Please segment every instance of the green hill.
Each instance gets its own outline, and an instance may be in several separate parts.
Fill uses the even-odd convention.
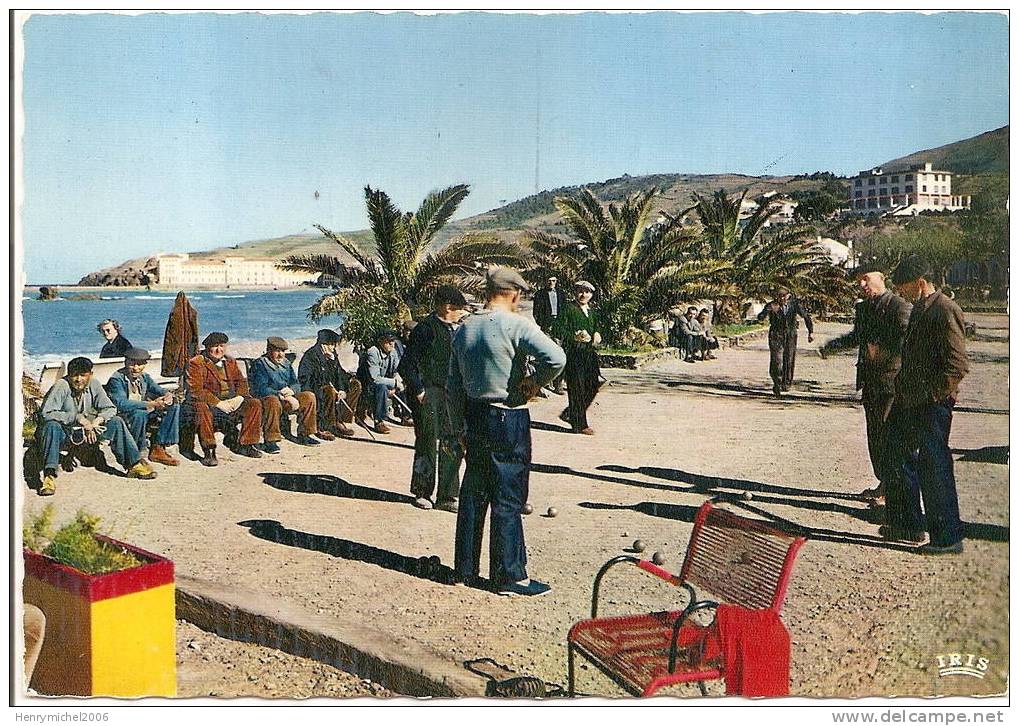
[[[881,165],[886,170],[898,170],[931,162],[935,169],[950,171],[954,173],[972,175],[1003,173],[1007,174],[1009,167],[1009,127],[1005,126],[968,139],[915,153],[889,161]]]

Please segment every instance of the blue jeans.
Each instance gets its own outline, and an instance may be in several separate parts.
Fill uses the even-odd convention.
[[[374,412],[373,416],[376,424],[386,421],[388,413],[388,397],[389,391],[393,389],[393,385],[385,383],[373,383],[368,390],[372,391],[374,406]]]
[[[507,409],[470,399],[465,409],[466,470],[461,488],[455,540],[455,571],[460,578],[469,579],[478,576],[486,510],[491,506],[491,522],[489,564],[489,578],[495,586],[526,579],[526,554],[522,518],[523,507],[527,500],[531,454],[530,417],[527,408]]]
[[[896,475],[888,484],[886,493],[887,521],[892,528],[909,532],[929,531],[931,544],[938,546],[952,545],[962,540],[964,533],[960,517],[953,462],[949,443],[954,401],[948,400],[916,408],[893,407],[889,416],[888,445]]]
[[[161,418],[158,430],[155,439],[155,445],[166,446],[177,445],[179,438],[180,410],[180,403],[175,403],[160,411],[133,410],[122,412],[118,415],[125,421],[138,449],[147,448],[147,427],[150,420]]]
[[[105,430],[100,436],[100,440],[109,442],[111,450],[118,462],[127,470],[140,460],[139,450],[125,423],[118,417],[114,417],[105,423]],[[56,469],[59,465],[61,448],[65,441],[71,437],[72,426],[65,426],[55,420],[42,421],[36,432],[36,438],[45,469]]]

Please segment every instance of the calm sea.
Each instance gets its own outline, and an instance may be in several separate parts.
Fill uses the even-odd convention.
[[[94,291],[66,290],[61,293],[69,296],[89,292],[103,296],[99,301],[56,300],[44,302],[36,300],[37,293],[32,289],[26,290],[22,303],[24,326],[24,356],[26,372],[39,373],[44,362],[57,362],[75,355],[86,355],[96,359],[104,341],[95,326],[108,317],[121,323],[123,333],[133,344],[151,350],[161,349],[167,322],[176,294],[167,292],[123,291],[108,288]],[[330,317],[315,325],[307,320],[307,309],[324,291],[313,289],[299,289],[290,291],[253,291],[215,290],[185,291],[198,313],[200,337],[215,330],[226,332],[233,342],[264,340],[270,334],[291,339],[313,337],[320,327],[339,327],[340,317]]]

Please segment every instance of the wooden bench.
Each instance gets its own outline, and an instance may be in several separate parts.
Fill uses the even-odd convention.
[[[782,531],[761,520],[747,518],[719,508],[709,500],[699,508],[680,574],[675,575],[649,561],[629,556],[613,557],[598,571],[593,584],[591,618],[574,624],[567,637],[569,695],[575,694],[574,657],[579,653],[625,690],[636,696],[649,696],[668,685],[697,682],[702,693],[706,696],[705,682],[724,678],[724,666],[720,658],[705,663],[697,649],[680,647],[681,634],[703,627],[690,619],[695,612],[717,609],[719,602],[780,612],[796,555],[805,539]],[[598,599],[601,583],[608,570],[621,563],[628,563],[688,593],[687,606],[677,611],[598,618]],[[718,599],[700,599],[696,587]]]

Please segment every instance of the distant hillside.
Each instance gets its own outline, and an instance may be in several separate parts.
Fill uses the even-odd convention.
[[[503,239],[514,239],[525,229],[554,229],[563,223],[553,204],[554,197],[575,193],[586,185],[604,202],[618,202],[630,194],[656,186],[663,190],[659,201],[660,209],[673,213],[690,207],[693,192],[705,194],[721,189],[733,194],[748,188],[748,196],[755,197],[767,192],[791,193],[819,188],[825,181],[817,174],[790,176],[750,176],[735,174],[654,174],[639,176],[625,175],[603,181],[542,191],[481,214],[452,222],[437,236],[434,245],[441,246],[452,236],[470,230],[490,230]],[[881,165],[890,171],[929,162],[936,168],[954,172],[953,191],[958,194],[985,195],[995,205],[1003,204],[1008,195],[1008,161],[1009,127],[1005,126],[972,138],[891,160]],[[317,234],[298,234],[272,239],[258,240],[191,254],[196,258],[220,258],[230,256],[279,259],[291,254],[333,254],[350,263],[347,255],[333,242]],[[140,258],[87,275],[79,284],[138,284],[137,280],[153,271],[155,258]],[[342,233],[367,250],[371,244],[371,233],[365,230]]]
[[[968,139],[915,153],[889,161],[881,165],[885,170],[898,170],[931,162],[935,169],[970,175],[993,173],[1007,173],[1009,168],[1009,127],[1005,126]]]

